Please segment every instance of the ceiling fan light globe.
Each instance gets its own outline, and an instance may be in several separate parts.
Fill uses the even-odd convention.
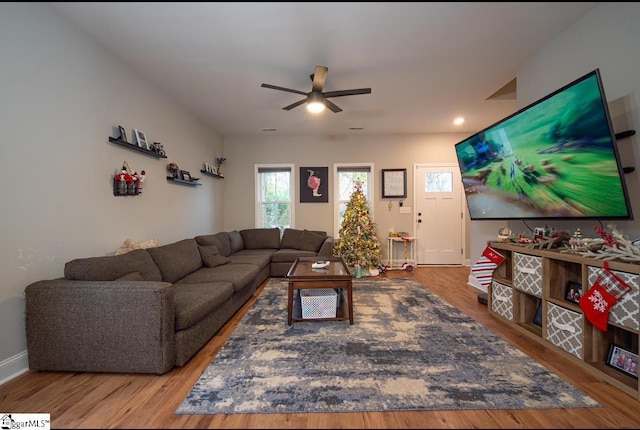
[[[316,101],[312,101],[307,103],[307,110],[312,113],[319,113],[325,110],[325,105],[321,102]]]

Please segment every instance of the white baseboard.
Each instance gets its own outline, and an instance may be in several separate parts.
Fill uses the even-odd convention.
[[[29,370],[28,363],[28,354],[26,350],[0,362],[0,385],[13,379]]]

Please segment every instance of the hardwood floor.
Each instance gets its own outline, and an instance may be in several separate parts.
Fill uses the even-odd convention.
[[[53,428],[288,428],[502,428],[506,429],[523,428],[640,428],[640,402],[585,372],[560,354],[533,341],[513,328],[488,315],[486,306],[477,301],[478,290],[467,285],[469,267],[420,267],[411,272],[388,271],[386,277],[413,278],[456,307],[597,400],[604,407],[570,409],[377,412],[334,414],[197,415],[173,415],[176,409],[264,287],[264,283],[243,308],[190,362],[163,375],[112,374],[30,371],[0,386],[0,413],[50,413]]]

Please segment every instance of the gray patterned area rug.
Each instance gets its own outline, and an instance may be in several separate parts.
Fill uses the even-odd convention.
[[[305,321],[287,325],[287,285],[284,279],[272,279],[177,409],[175,414],[296,413],[482,409],[521,409],[601,407],[597,402],[497,336],[454,307],[446,303],[415,281],[408,279],[364,278],[354,280],[354,326],[347,321]]]

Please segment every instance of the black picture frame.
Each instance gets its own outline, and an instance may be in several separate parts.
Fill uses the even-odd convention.
[[[382,179],[382,198],[407,198],[407,169],[381,169]]]
[[[532,321],[532,323],[540,327],[542,327],[542,302],[543,301],[539,300],[536,312]]]
[[[565,300],[574,303],[578,304],[583,294],[582,286],[580,283],[572,281],[568,281],[565,290]]]
[[[187,181],[192,181],[192,179],[189,171],[183,170],[181,170],[180,173],[181,179]]]
[[[616,344],[612,344],[610,347],[606,363],[609,366],[638,380],[638,354],[632,352]]]
[[[328,167],[300,167],[300,173],[299,177],[300,183],[300,203],[328,203],[329,194],[328,181]]]
[[[120,135],[118,138],[118,140],[129,143],[127,141],[126,133],[125,129],[121,126],[118,126],[119,131]]]

